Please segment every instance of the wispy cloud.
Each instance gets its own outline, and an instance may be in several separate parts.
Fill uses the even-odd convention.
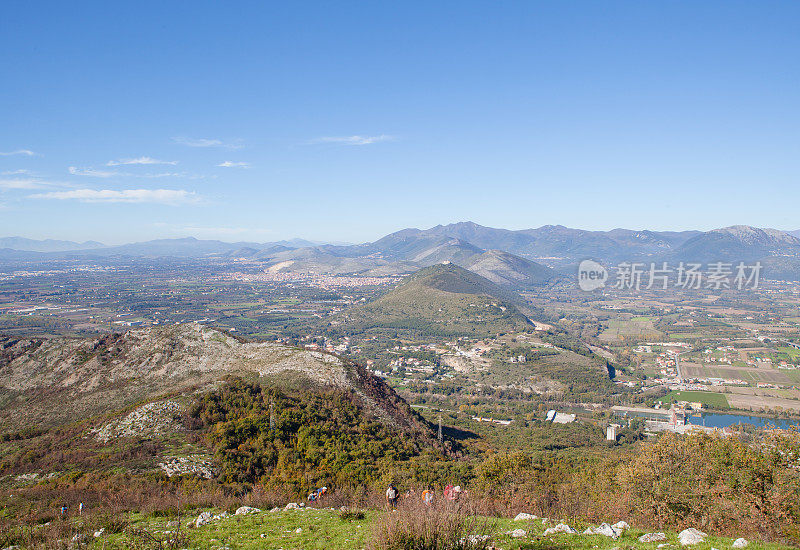
[[[149,178],[160,178],[171,177],[175,178],[198,179],[203,179],[206,177],[201,175],[191,174],[183,172],[160,172],[156,173],[149,173],[138,175],[134,177]],[[134,176],[134,174],[124,174],[128,176]]]
[[[214,147],[233,149],[239,149],[244,146],[240,143],[236,142],[232,143],[223,141],[218,139],[194,138],[182,137],[172,137],[173,141],[179,144],[191,147],[203,148]]]
[[[9,179],[0,179],[0,189],[39,189],[45,187],[49,187],[47,183],[34,178],[13,178]]]
[[[0,156],[13,156],[17,155],[30,156],[36,156],[36,153],[30,150],[24,149],[19,149],[12,151],[4,152],[0,152]]]
[[[246,162],[225,161],[217,165],[219,167],[227,167],[225,168],[237,167],[246,168],[250,166],[250,163]]]
[[[327,136],[314,139],[309,143],[336,143],[346,145],[365,145],[394,140],[395,136],[387,135],[366,136],[358,135],[354,135],[350,136]]]
[[[142,157],[112,160],[107,162],[106,166],[135,165],[177,165],[179,161],[167,161],[155,159],[147,156],[140,156]]]
[[[0,175],[19,175],[28,174],[32,173],[28,170],[24,169],[16,169],[18,170],[13,170],[1,172]]]
[[[67,169],[71,175],[84,176],[104,178],[120,175],[117,171],[110,171],[98,170],[91,168],[79,168],[72,166]]]
[[[30,195],[29,198],[40,199],[65,200],[75,200],[83,202],[100,203],[154,203],[170,205],[190,204],[199,202],[199,197],[196,193],[184,190],[158,189],[97,190],[91,189],[76,189],[67,191],[57,191]]]

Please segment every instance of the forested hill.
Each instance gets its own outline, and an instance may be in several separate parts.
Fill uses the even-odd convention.
[[[530,320],[519,311],[520,297],[483,277],[451,263],[446,263],[422,269],[400,282],[398,286],[371,302],[348,310],[331,324],[334,328],[344,332],[356,333],[365,331],[395,333],[399,331],[443,336],[460,335],[488,335],[532,328]]]

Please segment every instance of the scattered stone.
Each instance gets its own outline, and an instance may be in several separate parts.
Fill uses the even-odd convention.
[[[21,550],[21,547],[17,545],[11,545],[13,546],[8,546],[2,549],[3,550]]]
[[[526,536],[527,534],[525,530],[521,529],[516,529],[510,532],[510,536],[513,538],[522,538]]]
[[[707,534],[694,528],[689,528],[679,533],[678,539],[682,546],[696,544],[704,542],[705,538]]]
[[[166,525],[167,528],[176,528],[179,526],[179,522],[176,520],[171,520],[173,521],[168,521]]]
[[[15,476],[15,481],[20,482],[30,482],[34,481],[39,477],[39,473],[34,472],[30,473],[26,473]]]
[[[202,512],[194,522],[196,527],[199,527],[211,523],[213,520],[213,515],[209,512]]]
[[[749,545],[749,541],[743,538],[738,538],[733,542],[732,547],[735,548],[744,548],[748,546]]]
[[[604,523],[597,527],[590,527],[586,529],[583,534],[586,535],[601,535],[609,537],[615,540],[622,534],[622,530],[616,528],[606,523]]]
[[[120,437],[139,437],[143,435],[159,435],[169,432],[177,431],[181,425],[179,417],[181,408],[177,402],[167,400],[144,405],[134,410],[123,418],[113,420],[99,428],[91,430],[97,440],[106,443]]]
[[[274,507],[274,508],[270,510],[270,513],[274,513],[282,511],[282,508],[278,507]]]
[[[538,516],[526,513],[519,513],[516,517],[515,515],[514,521],[525,521],[538,519]]]
[[[662,543],[658,545],[657,546],[658,550],[659,549],[672,546],[668,543]]]
[[[289,503],[285,506],[284,510],[297,510],[301,507],[296,503],[295,503],[291,502],[293,503]]]
[[[620,531],[620,532],[624,532],[626,530],[630,529],[630,526],[624,521],[619,521],[611,526],[613,527],[613,528]]]
[[[643,535],[638,538],[639,542],[646,543],[662,541],[666,541],[666,535],[662,532],[655,533],[647,533]]]
[[[72,542],[78,542],[78,543],[84,540],[87,537],[83,534],[81,533],[77,533],[71,538]]]
[[[166,457],[164,462],[160,463],[159,466],[166,474],[169,477],[191,474],[206,479],[213,479],[217,474],[217,470],[209,458],[199,455],[192,455],[185,457]]]
[[[261,513],[261,510],[257,508],[246,506],[242,506],[236,510],[235,515],[244,515],[257,513]]]
[[[564,523],[558,523],[555,527],[549,528],[544,531],[543,535],[547,536],[551,535],[564,533],[565,534],[573,534],[578,533],[568,525]]]
[[[295,533],[299,534],[302,533],[302,528],[298,527],[295,531]]]
[[[101,528],[100,530],[94,532],[93,536],[95,537],[93,538],[98,538],[104,534],[105,530],[105,528]]]

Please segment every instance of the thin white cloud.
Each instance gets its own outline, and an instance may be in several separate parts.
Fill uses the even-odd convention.
[[[34,178],[13,178],[11,179],[0,179],[0,189],[38,189],[50,186],[48,183]]]
[[[357,135],[353,135],[351,136],[328,136],[317,138],[311,141],[311,143],[336,143],[346,145],[367,145],[387,141],[391,141],[395,139],[394,136],[388,135],[367,136]]]
[[[28,174],[32,173],[28,170],[24,169],[19,169],[17,170],[13,170],[1,172],[0,175],[21,175]]]
[[[199,202],[199,197],[193,192],[182,190],[160,189],[135,189],[113,190],[75,189],[76,190],[48,192],[31,195],[28,198],[41,199],[64,200],[74,200],[93,203],[154,203],[170,205],[189,204]]]
[[[73,175],[82,176],[105,178],[120,175],[117,171],[108,171],[98,170],[91,168],[78,168],[71,165],[68,169],[69,173]]]
[[[237,167],[246,168],[250,166],[251,165],[247,162],[239,162],[229,161],[225,161],[217,165],[219,167],[227,167],[225,168]]]
[[[161,172],[159,173],[149,173],[136,176],[136,177],[149,178],[158,178],[171,177],[178,178],[199,179],[203,179],[204,176],[190,174],[183,172]]]
[[[36,156],[36,153],[30,150],[24,149],[19,149],[12,151],[4,152],[0,152],[0,156],[13,156],[17,155],[32,156]]]
[[[180,137],[172,137],[173,141],[179,144],[191,147],[203,148],[214,147],[218,147],[232,149],[239,149],[243,147],[243,145],[239,143],[227,143],[217,139],[196,138]]]
[[[122,159],[107,161],[106,166],[135,165],[177,165],[179,161],[167,161],[155,159],[147,156],[142,156],[142,157]]]

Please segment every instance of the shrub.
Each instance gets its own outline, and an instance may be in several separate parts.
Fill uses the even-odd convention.
[[[462,503],[448,501],[437,503],[429,507],[418,501],[414,500],[401,503],[398,508],[386,514],[375,523],[369,546],[369,550],[484,550],[490,548],[490,537],[494,530],[494,525],[489,521],[472,515],[470,506]]]
[[[342,521],[354,521],[363,520],[367,517],[364,512],[360,510],[352,510],[348,509],[340,512],[339,517]]]

